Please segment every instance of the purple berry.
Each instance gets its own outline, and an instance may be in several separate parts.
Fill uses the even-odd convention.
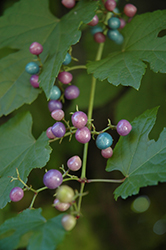
[[[10,192],[10,196],[9,194],[11,201],[15,202],[19,201],[23,198],[24,194],[24,191],[19,187],[14,187]]]
[[[50,100],[48,103],[48,107],[50,112],[51,112],[58,109],[62,109],[62,103],[60,101],[56,100]]]
[[[81,111],[78,111],[74,113],[71,118],[73,126],[77,128],[83,128],[87,123],[87,119],[88,121],[87,115],[85,113]]]
[[[111,147],[109,147],[100,151],[102,152],[101,153],[103,157],[107,159],[111,157],[113,155],[113,151]]]
[[[64,117],[64,111],[60,109],[59,110],[55,110],[51,112],[51,114],[52,118],[58,121],[61,121]]]
[[[69,9],[74,7],[75,5],[75,0],[62,0],[61,2],[66,8],[70,8]]]
[[[77,130],[75,134],[75,137],[77,141],[84,144],[90,141],[91,137],[91,133],[89,129],[86,127],[82,127],[84,128],[78,129]]]
[[[79,170],[81,168],[82,164],[82,162],[79,156],[75,156],[71,157],[67,162],[67,165],[70,170],[75,171]]]
[[[79,96],[80,92],[78,87],[74,85],[69,85],[71,86],[68,86],[65,90],[64,94],[66,99],[70,100],[75,99]]]
[[[116,5],[116,4],[115,0],[107,0],[105,3],[105,8],[109,11],[113,11],[115,9]]]
[[[51,130],[54,135],[59,138],[63,137],[64,136],[66,132],[66,128],[64,124],[61,122],[57,122],[52,126]]]
[[[56,198],[54,201],[54,204],[53,204],[56,209],[63,212],[64,211],[65,211],[72,205],[69,203],[60,202],[59,199]]]
[[[106,38],[104,34],[102,32],[98,32],[94,34],[94,40],[98,43],[104,43]]]
[[[129,134],[132,129],[132,126],[131,125],[127,120],[123,119],[119,121],[117,125],[117,133],[122,136],[125,136]]]
[[[91,21],[91,22],[88,23],[88,25],[93,26],[97,25],[99,21],[99,19],[97,15],[95,15]]]
[[[61,172],[55,169],[52,169],[48,171],[44,174],[43,181],[44,185],[50,189],[54,189],[61,185],[61,184],[63,180],[63,178]]]
[[[35,88],[38,88],[39,87],[39,83],[38,79],[39,81],[39,76],[37,75],[32,75],[30,79],[30,81],[31,85]]]
[[[43,48],[41,44],[37,42],[33,42],[30,46],[30,48],[29,49],[31,54],[38,55],[42,53],[43,49]]]
[[[55,136],[52,132],[52,130],[51,132],[52,127],[49,127],[46,132],[47,137],[50,139],[54,139],[55,137]]]
[[[68,84],[72,81],[73,77],[71,73],[64,71],[62,73],[61,71],[58,75],[58,80],[64,84]]]
[[[136,13],[137,12],[137,8],[132,4],[126,4],[124,8],[124,14],[129,17],[133,17]]]

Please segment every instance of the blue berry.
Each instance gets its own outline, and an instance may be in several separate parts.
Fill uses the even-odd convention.
[[[63,65],[68,65],[71,61],[71,55],[68,53],[67,53],[63,63]]]
[[[98,135],[96,141],[96,145],[98,148],[102,150],[107,148],[111,146],[113,142],[112,136],[106,132],[104,132]]]
[[[121,23],[119,18],[115,17],[111,17],[108,21],[108,26],[112,29],[118,29],[119,28]]]
[[[50,97],[48,97],[52,100],[58,100],[59,99],[61,95],[61,91],[60,90],[57,86],[53,86],[50,92]]]
[[[111,41],[112,39],[115,43],[119,44],[122,44],[124,39],[121,33],[117,30],[108,30],[107,35],[108,36]]]
[[[103,28],[100,26],[95,26],[91,28],[91,34],[93,35],[99,32],[103,32]]]
[[[25,68],[26,72],[32,75],[39,73],[39,68],[38,64],[35,63],[35,62],[31,62],[27,64]]]

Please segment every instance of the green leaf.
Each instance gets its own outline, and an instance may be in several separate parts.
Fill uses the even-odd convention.
[[[120,83],[125,86],[131,86],[138,90],[140,86],[141,80],[146,68],[146,62],[150,63],[150,69],[156,72],[166,73],[166,49],[165,45],[166,41],[166,36],[162,37],[158,37],[159,32],[165,29],[166,25],[166,10],[161,11],[159,10],[152,13],[148,13],[138,16],[134,17],[132,21],[123,29],[122,33],[124,36],[125,40],[121,51],[111,53],[105,58],[99,61],[95,62],[91,62],[87,65],[89,73],[93,73],[95,78],[101,80],[108,79],[109,82],[117,87]]]
[[[129,135],[123,137],[121,136],[114,150],[113,157],[108,160],[106,168],[108,172],[115,170],[119,170],[126,178],[124,182],[115,190],[114,194],[116,199],[120,196],[123,198],[127,198],[127,197],[138,193],[140,188],[150,185],[157,185],[159,181],[162,182],[166,181],[166,167],[165,169],[166,159],[165,155],[166,153],[166,128],[164,128],[160,135],[159,139],[157,141],[149,140],[148,136],[155,122],[158,107],[151,110],[148,110],[141,115],[132,122],[132,130]]]
[[[1,161],[0,170],[0,208],[3,208],[9,200],[9,194],[11,190],[14,186],[18,186],[22,187],[23,185],[19,181],[15,181],[11,182],[10,176],[17,177],[16,170],[17,167],[21,178],[25,183],[30,172],[34,168],[42,168],[48,161],[50,156],[51,150],[48,143],[48,139],[45,132],[42,133],[40,137],[36,140],[31,134],[32,120],[31,114],[27,112],[19,114],[0,127],[0,136],[1,140],[0,149],[0,163]]]
[[[63,228],[61,224],[61,220],[64,213],[51,219],[47,220],[41,215],[41,209],[26,209],[15,217],[7,220],[0,226],[0,250],[12,250],[17,247],[21,237],[27,233],[29,233],[30,237],[28,246],[28,250],[55,250],[57,245],[62,241],[64,237],[66,232]]]
[[[63,61],[70,46],[77,43],[81,36],[81,32],[79,28],[82,22],[87,23],[93,18],[98,2],[83,0],[78,3],[71,11],[60,19],[57,18],[52,15],[49,10],[49,0],[43,0],[39,1],[35,0],[21,0],[6,11],[4,15],[0,19],[0,33],[2,34],[0,38],[0,47],[8,47],[16,49],[21,49],[21,52],[16,52],[7,56],[1,60],[2,70],[0,77],[0,84],[1,102],[9,103],[7,108],[3,106],[0,114],[7,114],[26,103],[31,103],[36,98],[40,91],[33,89],[29,82],[30,77],[25,71],[25,67],[28,62],[33,60],[33,56],[29,53],[29,47],[32,42],[36,41],[42,44],[44,49],[43,53],[41,55],[41,59],[44,64],[43,66],[43,70],[40,76],[40,87],[42,87],[48,99],[52,87],[58,74]],[[19,91],[19,95],[16,89],[16,87]],[[32,91],[31,95],[27,94]],[[12,105],[12,101],[14,101],[14,105]]]

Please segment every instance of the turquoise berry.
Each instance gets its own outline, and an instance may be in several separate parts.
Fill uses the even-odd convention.
[[[123,43],[124,39],[123,35],[120,33],[119,34],[116,40],[114,40],[115,43],[119,45],[121,45]]]
[[[32,75],[39,73],[39,68],[38,64],[34,62],[31,62],[27,64],[25,68],[26,72]]]
[[[118,29],[119,28],[121,23],[119,18],[117,17],[112,17],[108,19],[108,24],[109,28],[114,29]]]
[[[63,65],[68,65],[71,61],[71,55],[68,53],[67,53],[63,63]]]
[[[103,28],[100,26],[95,26],[91,28],[91,34],[93,35],[99,32],[103,32]]]
[[[96,139],[96,146],[100,149],[102,150],[107,148],[111,146],[113,142],[113,139],[111,135],[106,132],[102,132],[104,133],[99,134]]]
[[[57,86],[53,86],[50,92],[50,97],[48,97],[52,100],[58,100],[59,99],[61,95],[61,91],[60,90]]]

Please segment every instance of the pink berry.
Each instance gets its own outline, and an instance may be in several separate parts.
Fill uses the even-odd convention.
[[[51,112],[51,114],[52,118],[58,121],[61,121],[64,117],[64,111],[60,109],[58,109]]]
[[[137,12],[137,8],[132,4],[126,4],[124,8],[124,14],[129,17],[133,17],[136,13]]]
[[[98,43],[104,43],[106,38],[104,34],[102,32],[98,32],[94,34],[94,40]]]
[[[123,29],[125,27],[126,23],[126,21],[124,19],[120,18],[119,17],[120,23],[120,27],[118,28]]]
[[[79,156],[75,156],[71,157],[67,162],[67,165],[70,170],[75,171],[79,170],[81,168],[82,164],[82,162]]]
[[[72,204],[68,203],[60,202],[59,199],[56,198],[54,201],[54,206],[57,210],[62,211],[62,212],[67,210],[71,205]]]
[[[105,8],[109,11],[113,11],[115,9],[116,5],[116,4],[115,0],[107,0],[105,3]]]
[[[97,15],[95,15],[92,20],[92,21],[88,23],[88,25],[93,26],[97,25],[99,21],[99,19]]]
[[[43,50],[43,46],[39,43],[37,42],[33,42],[30,46],[30,48],[29,49],[31,54],[37,55],[41,54]]]
[[[58,75],[58,80],[64,84],[68,84],[72,81],[73,77],[71,73],[64,71],[62,73],[61,71]]]
[[[10,192],[10,196],[9,194],[11,201],[15,202],[19,201],[23,198],[24,194],[24,191],[19,187],[14,187]]]
[[[74,7],[75,5],[75,0],[62,0],[61,2],[66,8],[70,8],[69,9]]]
[[[131,125],[127,120],[123,119],[119,121],[117,125],[117,133],[122,136],[125,136],[129,134],[132,129],[132,126]]]
[[[77,128],[83,128],[87,123],[87,119],[88,121],[87,115],[85,113],[81,111],[78,111],[74,113],[71,118],[73,126]]]
[[[75,137],[77,141],[84,144],[90,141],[91,137],[91,133],[89,129],[86,127],[82,127],[84,128],[78,129],[77,130],[75,134]]]
[[[102,152],[101,153],[103,157],[107,159],[111,157],[113,155],[113,151],[111,147],[109,147],[100,151]]]
[[[32,75],[30,79],[30,81],[31,85],[35,88],[38,88],[39,87],[39,83],[38,79],[39,81],[39,76],[37,75]]]
[[[53,135],[51,128],[52,130],[52,127],[49,127],[46,132],[47,137],[50,139],[54,139],[55,137],[54,133]]]

